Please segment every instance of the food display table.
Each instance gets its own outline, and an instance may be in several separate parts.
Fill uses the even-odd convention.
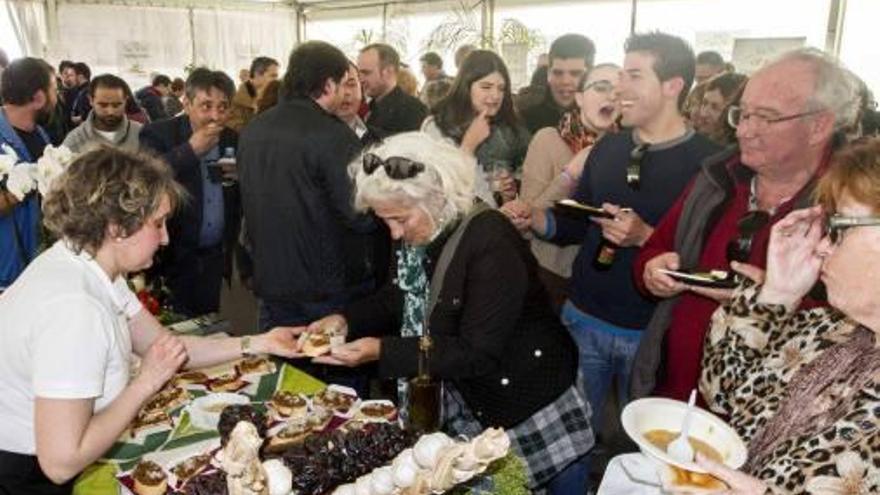
[[[147,434],[133,437],[127,432],[111,449],[104,458],[87,469],[76,481],[74,495],[117,495],[120,485],[115,475],[133,468],[146,455],[170,460],[194,455],[213,444],[220,445],[218,430],[203,430],[192,425],[186,405],[181,405],[171,413],[173,425]],[[308,395],[314,394],[324,389],[326,384],[287,364],[278,364],[274,372],[247,376],[248,385],[237,392],[251,398],[254,403],[263,403],[271,398],[276,391],[281,390]],[[209,370],[214,374],[232,373],[234,362]],[[194,399],[209,392],[191,388],[187,391]]]
[[[283,361],[263,359],[244,363],[240,360],[196,372],[179,373],[160,394],[169,405],[163,409],[168,411],[166,420],[145,427],[134,424],[114,445],[102,459],[85,470],[75,482],[74,495],[111,495],[132,493],[133,471],[143,461],[149,460],[171,472],[184,461],[203,455],[216,456],[221,449],[221,439],[217,427],[207,428],[197,426],[192,414],[201,417],[202,410],[193,410],[195,401],[204,403],[206,399],[231,392],[256,409],[271,415],[273,408],[267,407],[278,392],[286,392],[312,400],[333,388]],[[502,493],[509,495],[528,492],[524,489],[525,479],[520,461],[511,454],[481,469],[478,476],[464,484],[455,483],[454,493]],[[348,419],[335,417],[325,425],[328,431],[347,423]],[[247,365],[256,361],[271,365],[271,369],[248,370]],[[274,429],[275,433],[287,423],[276,418]],[[500,471],[502,480],[496,483],[493,479]],[[196,376],[206,383],[191,383]],[[178,397],[179,390],[185,390],[185,396]],[[166,393],[170,390],[175,391],[173,398]],[[224,387],[218,390],[211,390],[213,386]],[[360,407],[369,401],[359,401]],[[517,491],[510,486],[519,486]]]

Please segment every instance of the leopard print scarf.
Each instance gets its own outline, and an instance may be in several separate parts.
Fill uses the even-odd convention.
[[[848,340],[835,344],[821,352],[815,359],[798,370],[787,388],[787,393],[777,413],[758,429],[749,443],[749,455],[745,470],[752,473],[760,471],[773,451],[783,443],[803,435],[822,431],[832,425],[848,413],[859,392],[880,374],[880,352],[875,343],[875,333],[859,325],[852,332]]]

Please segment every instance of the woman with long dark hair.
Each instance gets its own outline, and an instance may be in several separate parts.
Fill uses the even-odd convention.
[[[513,177],[520,169],[530,140],[529,132],[521,125],[514,110],[509,73],[502,59],[496,53],[486,50],[476,50],[469,55],[461,67],[448,95],[438,103],[431,116],[423,124],[422,131],[434,137],[450,141],[457,145],[464,151],[476,157],[479,167],[475,188],[478,197],[492,205],[498,204],[489,187],[489,180],[494,173],[501,202],[509,201],[516,196],[516,183]]]

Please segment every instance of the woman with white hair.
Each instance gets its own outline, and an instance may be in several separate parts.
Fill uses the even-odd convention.
[[[582,493],[586,484],[586,469],[580,460],[593,445],[589,407],[576,382],[578,374],[576,347],[556,317],[537,275],[536,261],[514,227],[501,213],[474,203],[475,160],[454,147],[417,132],[392,137],[351,165],[355,186],[355,207],[372,211],[386,222],[395,241],[399,241],[396,280],[370,298],[351,304],[341,312],[313,323],[310,328],[331,324],[346,328],[348,342],[316,362],[356,367],[377,360],[382,377],[405,378],[417,375],[420,337],[427,323],[433,343],[428,363],[432,375],[444,382],[444,430],[451,434],[474,434],[489,426],[505,427],[515,452],[525,460],[531,489],[545,488],[551,493]],[[437,304],[428,309],[433,294]],[[406,399],[406,387],[402,387],[401,399]]]

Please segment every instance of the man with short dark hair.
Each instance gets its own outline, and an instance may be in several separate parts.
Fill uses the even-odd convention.
[[[602,208],[614,218],[589,221],[568,218],[553,211],[530,212],[531,228],[540,236],[560,245],[580,244],[581,248],[573,265],[568,298],[560,316],[578,345],[587,396],[594,411],[594,429],[601,432],[605,400],[612,383],[616,381],[619,404],[626,405],[631,371],[643,330],[650,319],[655,304],[638,292],[630,271],[639,249],[650,236],[655,225],[698,171],[702,160],[719,150],[716,145],[687,126],[680,109],[693,78],[694,55],[687,43],[679,38],[662,33],[632,34],[625,44],[625,58],[618,89],[624,131],[606,135],[595,144],[588,157],[572,200]]]
[[[279,64],[275,59],[268,57],[258,57],[253,60],[250,68],[248,80],[241,84],[233,98],[230,118],[228,123],[229,127],[239,132],[256,114],[258,101],[265,87],[272,81],[277,80],[279,73]]]
[[[523,119],[530,132],[534,135],[540,129],[546,127],[556,127],[561,119],[564,112],[572,108],[575,104],[575,96],[580,80],[593,64],[595,53],[595,46],[589,38],[576,34],[567,34],[558,38],[552,43],[549,54],[549,65],[547,75],[548,90],[541,102],[531,107],[525,108],[522,113]]]
[[[403,132],[419,130],[428,112],[424,104],[416,98],[405,93],[398,85],[398,73],[400,69],[400,59],[396,50],[389,45],[378,43],[365,46],[359,54],[357,62],[364,93],[371,98],[366,123],[377,131],[382,138]]]
[[[225,126],[234,89],[233,81],[223,72],[199,68],[191,73],[186,82],[184,105],[185,115],[153,122],[143,127],[140,134],[141,146],[163,155],[174,170],[176,178],[190,195],[190,200],[168,222],[170,243],[161,253],[154,274],[164,277],[171,294],[171,304],[176,311],[189,316],[219,311],[222,278],[231,276],[232,255],[240,224],[240,199],[234,164],[217,164],[221,156],[234,159],[238,134]]]
[[[263,330],[280,325],[303,325],[340,309],[344,304],[372,290],[367,237],[376,227],[371,219],[356,214],[351,203],[351,183],[347,171],[348,162],[361,150],[356,134],[334,115],[342,100],[344,80],[350,64],[340,50],[324,42],[312,41],[299,45],[291,54],[281,87],[279,104],[259,115],[243,130],[239,155],[244,216],[251,242],[254,264],[254,290],[261,301],[260,326]]]
[[[715,51],[703,51],[698,54],[696,58],[695,77],[695,84],[698,85],[725,71],[726,65],[721,55]]]
[[[92,109],[83,124],[79,126],[67,135],[63,143],[74,152],[78,153],[86,150],[90,147],[105,145],[115,146],[131,151],[137,151],[139,147],[139,135],[142,125],[128,119],[125,110],[127,102],[128,87],[124,80],[111,74],[103,74],[94,78],[89,85],[89,98]]]
[[[61,79],[62,85],[62,90],[66,90],[71,89],[77,86],[77,75],[74,62],[67,60],[63,60],[59,63],[58,70],[58,74]]]
[[[169,77],[163,74],[157,74],[152,78],[151,85],[143,87],[134,94],[135,98],[137,102],[147,113],[151,121],[157,121],[169,118],[162,103],[162,98],[170,94],[170,89],[171,81]]]
[[[18,164],[35,162],[42,156],[44,148],[50,143],[49,135],[37,124],[38,119],[53,111],[57,98],[57,88],[51,67],[43,60],[29,57],[15,60],[0,74],[0,97],[4,102],[0,111],[0,154],[5,154],[10,149],[18,156]],[[40,209],[36,191],[19,197],[20,192],[12,193],[7,182],[7,187],[0,186],[0,292],[10,285],[34,257],[39,244]]]
[[[443,60],[436,52],[428,52],[420,58],[422,72],[425,78],[425,82],[422,87],[419,98],[427,107],[429,103],[428,95],[438,90],[432,88],[438,85],[451,86],[452,78],[445,74],[443,70]]]
[[[89,113],[91,109],[89,101],[89,95],[88,88],[91,78],[91,71],[88,65],[83,62],[78,62],[73,64],[76,80],[76,88],[70,108],[70,119],[72,126],[77,126],[81,124]]]

